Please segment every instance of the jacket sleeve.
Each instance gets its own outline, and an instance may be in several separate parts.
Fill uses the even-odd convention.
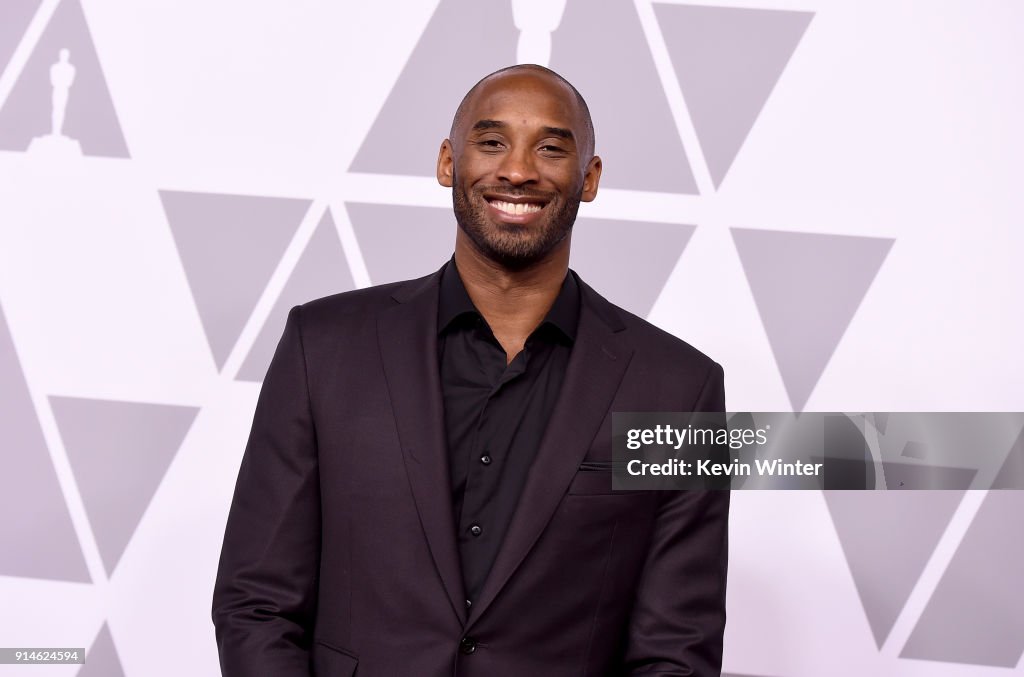
[[[320,551],[320,499],[316,439],[311,411],[301,328],[301,308],[297,306],[290,310],[285,328],[263,384],[241,465],[229,514],[213,596],[213,616],[222,672],[225,677],[249,677],[256,674],[284,677],[309,677],[311,636],[314,622]]]
[[[625,675],[640,675],[718,677],[721,673],[726,594],[729,490],[689,490],[685,491],[666,491],[658,513],[628,630],[624,660]],[[724,378],[722,367],[716,363],[712,367],[692,411],[725,411]]]

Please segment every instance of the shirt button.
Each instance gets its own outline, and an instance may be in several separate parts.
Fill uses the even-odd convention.
[[[485,455],[481,456],[480,461],[481,463],[485,465],[489,465],[490,464],[492,460],[490,456],[485,454]]]
[[[472,603],[472,601],[466,598],[465,603],[466,608],[467,608],[471,607]]]
[[[461,653],[468,655],[474,653],[477,647],[477,643],[475,639],[467,636],[461,639],[459,648]]]
[[[469,528],[470,533],[475,536],[478,536],[482,534],[482,526],[475,524]]]

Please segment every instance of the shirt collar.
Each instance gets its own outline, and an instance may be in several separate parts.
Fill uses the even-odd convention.
[[[459,274],[453,257],[446,266],[441,276],[438,311],[438,335],[443,334],[456,319],[467,314],[482,318],[468,294]],[[558,295],[538,329],[547,325],[556,329],[571,342],[575,340],[578,327],[580,304],[579,288],[574,273],[568,271]]]

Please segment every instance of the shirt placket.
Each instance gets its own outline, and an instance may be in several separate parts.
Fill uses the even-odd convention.
[[[525,348],[500,374],[491,389],[481,410],[473,436],[472,450],[468,466],[460,525],[459,536],[464,545],[471,547],[475,544],[482,544],[493,535],[489,533],[488,518],[493,516],[493,506],[491,500],[497,490],[510,448],[511,439],[504,439],[500,436],[508,437],[508,431],[500,430],[501,417],[496,418],[489,416],[493,409],[501,406],[501,398],[506,394],[513,381],[525,372],[529,356]],[[488,342],[496,342],[493,336],[488,335]]]

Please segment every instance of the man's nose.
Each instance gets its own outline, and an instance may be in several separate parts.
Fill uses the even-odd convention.
[[[534,156],[529,147],[518,149],[514,148],[504,155],[498,170],[498,178],[514,185],[519,185],[533,181],[537,181],[539,177]]]

